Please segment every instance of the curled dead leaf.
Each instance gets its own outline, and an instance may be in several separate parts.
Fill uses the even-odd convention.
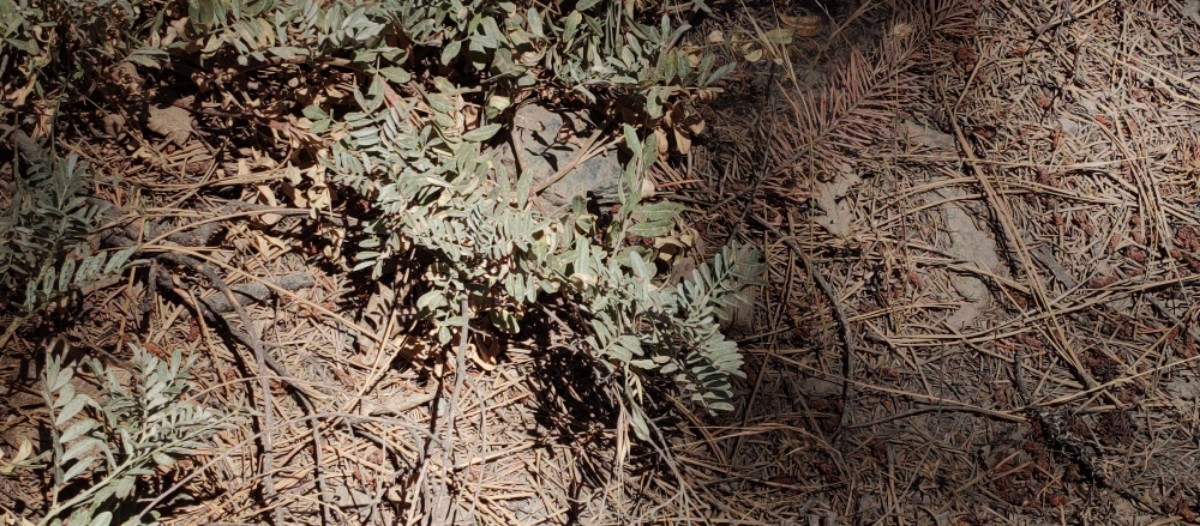
[[[791,43],[792,41],[794,31],[791,29],[783,27],[779,27],[766,32],[765,36],[766,40],[774,44],[786,45]]]
[[[668,153],[670,145],[668,138],[667,130],[661,127],[655,129],[657,153],[658,153],[660,158],[664,157]]]
[[[691,140],[690,134],[677,128],[674,131],[674,138],[677,151],[681,154],[686,154],[690,152]]]
[[[304,208],[308,206],[308,201],[306,197],[292,182],[286,180],[281,183],[281,189],[287,199],[297,208]]]
[[[152,106],[149,110],[149,117],[147,126],[150,130],[163,136],[178,146],[183,146],[194,130],[195,120],[191,112],[184,108],[173,106],[160,107]]]
[[[126,123],[126,119],[120,114],[105,112],[103,119],[103,126],[105,134],[110,137],[115,137],[124,132]]]
[[[822,33],[824,28],[824,21],[821,16],[811,15],[796,17],[790,25],[795,36],[803,38],[816,36]]]
[[[641,186],[641,195],[643,199],[653,197],[657,193],[655,184],[651,178],[647,177],[642,179]]]
[[[477,342],[469,345],[475,350],[470,354],[473,360],[482,370],[490,372],[496,369],[500,352],[500,347],[498,341],[494,338],[477,338]]]
[[[260,204],[266,205],[277,208],[278,204],[274,192],[268,185],[258,185],[256,188],[256,201]],[[264,224],[270,226],[275,224],[283,218],[279,214],[269,213],[259,215],[257,219]]]
[[[905,23],[899,23],[892,27],[888,34],[889,37],[898,39],[902,39],[910,35],[914,30],[912,25]]]
[[[573,284],[578,287],[585,289],[589,289],[596,284],[597,281],[595,276],[585,273],[574,273],[567,279]]]

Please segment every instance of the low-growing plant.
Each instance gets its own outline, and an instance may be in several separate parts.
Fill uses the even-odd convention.
[[[461,88],[444,79],[435,80],[435,88],[399,104],[392,104],[384,78],[376,78],[365,95],[355,97],[363,107],[337,120],[313,108],[308,115],[338,131],[341,138],[322,158],[333,172],[335,181],[371,198],[381,216],[369,224],[354,267],[378,277],[415,247],[434,261],[423,271],[424,293],[415,304],[433,324],[437,340],[446,345],[478,320],[488,320],[498,332],[517,334],[528,311],[544,304],[545,296],[556,295],[567,300],[580,324],[581,347],[624,380],[639,437],[647,437],[641,406],[643,374],[670,374],[687,397],[709,409],[729,409],[732,392],[731,377],[740,373],[741,359],[737,346],[721,337],[717,315],[755,273],[750,252],[730,248],[719,254],[711,266],[676,288],[656,282],[655,252],[645,247],[626,243],[633,236],[652,239],[671,234],[682,207],[665,201],[645,202],[641,195],[645,168],[659,157],[654,134],[642,141],[632,126],[625,124],[625,148],[629,153],[616,217],[603,218],[589,211],[586,195],[577,197],[571,211],[561,218],[543,215],[530,205],[531,174],[503,174],[483,145],[499,128],[495,123],[465,130],[463,112],[468,105]]]
[[[83,193],[91,181],[87,166],[73,155],[63,158],[47,153],[44,158],[31,163],[22,175],[15,176],[10,184],[11,194],[0,210],[0,311],[16,318],[0,338],[0,346],[19,328],[20,322],[49,304],[65,298],[107,277],[122,272],[133,253],[133,248],[116,251],[95,250],[91,238],[100,227],[106,205],[88,199]]]
[[[338,236],[361,240],[347,252],[351,267],[376,279],[419,260],[416,307],[431,324],[431,337],[448,346],[459,333],[488,325],[500,334],[519,334],[525,318],[552,296],[564,299],[576,321],[578,346],[621,377],[634,408],[640,407],[644,375],[669,374],[687,398],[713,410],[730,408],[731,377],[740,373],[741,357],[735,345],[720,336],[717,314],[754,270],[751,253],[730,247],[690,281],[671,287],[656,278],[655,251],[627,241],[634,237],[653,239],[673,233],[681,206],[641,198],[644,173],[663,151],[654,134],[667,106],[679,108],[730,70],[678,45],[687,27],[662,16],[650,25],[628,4],[591,1],[542,5],[486,0],[462,1],[388,0],[367,4],[337,2],[322,7],[312,0],[249,3],[236,0],[189,0],[191,37],[206,60],[232,59],[240,67],[328,63],[357,72],[364,86],[340,97],[311,92],[298,125],[307,134],[314,153],[343,194],[368,200],[374,211],[362,231]],[[496,137],[503,136],[514,104],[534,96],[549,104],[583,105],[616,117],[601,126],[623,132],[627,162],[616,217],[604,218],[589,210],[586,196],[579,196],[571,210],[564,215],[545,215],[530,204],[535,183],[530,173],[505,173],[492,154]],[[168,49],[170,56],[192,48],[178,41]]]
[[[98,6],[118,13],[134,31],[116,38],[84,17],[56,37],[90,49],[98,71],[126,62],[149,74],[187,64],[191,85],[171,88],[194,95],[193,104],[221,105],[222,117],[240,116],[287,143],[289,161],[303,166],[292,188],[324,187],[327,170],[334,197],[309,203],[319,216],[354,199],[370,203],[367,221],[354,231],[327,229],[332,245],[351,238],[356,244],[329,255],[347,259],[347,266],[375,278],[401,267],[415,270],[418,307],[436,341],[447,346],[463,331],[487,328],[496,335],[520,335],[530,314],[567,315],[573,320],[565,336],[620,380],[638,416],[646,378],[666,376],[686,398],[710,410],[727,409],[742,359],[735,345],[720,335],[718,316],[737,290],[757,273],[752,252],[728,246],[691,278],[675,285],[662,280],[653,240],[674,234],[682,206],[642,196],[646,171],[667,149],[667,140],[682,149],[699,128],[691,103],[710,96],[731,66],[718,67],[712,56],[680,45],[688,26],[673,22],[664,3],[582,1],[538,3],[491,0],[381,0],[374,2],[299,0],[188,0],[180,3],[118,0]],[[492,152],[511,128],[512,108],[536,100],[543,105],[584,108],[609,117],[598,128],[621,133],[625,166],[613,213],[600,212],[581,194],[566,213],[548,215],[532,205],[536,184],[531,173],[506,173]],[[30,212],[26,204],[5,224],[8,246],[21,246],[27,236],[50,227],[53,218],[71,218],[50,234],[65,240],[47,252],[5,256],[26,308],[97,274],[120,269],[131,253],[66,257],[67,241],[77,249],[97,216],[81,199],[73,160],[45,173],[67,184],[47,197],[46,211]],[[25,0],[0,0],[18,6],[20,15],[0,19],[4,30],[16,36],[0,52],[26,61],[40,55],[61,71],[76,71],[38,46],[38,17],[50,16]],[[645,438],[646,424],[638,417],[636,429]]]
[[[50,410],[52,443],[51,468],[53,487],[49,509],[40,525],[80,524],[94,526],[113,524],[153,524],[156,518],[135,516],[139,489],[146,479],[203,449],[208,436],[231,422],[215,410],[187,398],[193,383],[188,373],[196,358],[184,359],[179,351],[174,352],[169,361],[160,360],[141,347],[131,344],[133,374],[123,381],[115,369],[91,356],[79,365],[64,365],[62,353],[49,348],[43,378],[43,396]],[[81,369],[88,371],[100,388],[96,396],[86,394],[78,388]]]

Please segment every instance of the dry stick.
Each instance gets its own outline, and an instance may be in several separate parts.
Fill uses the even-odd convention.
[[[583,146],[578,152],[570,161],[551,176],[534,187],[531,191],[531,195],[536,195],[540,193],[550,186],[556,183],[562,179],[579,165],[597,155],[606,148],[615,143],[617,139],[613,139],[597,145],[600,139],[604,134],[605,129],[599,129],[587,139]]]
[[[321,497],[321,503],[323,525],[332,523],[329,510],[332,500],[323,475],[323,451],[322,446],[324,442],[318,422],[310,419],[310,429],[312,436],[314,456],[314,475]],[[313,391],[289,375],[285,368],[264,351],[264,362],[268,367],[276,372],[275,378],[280,380],[295,388],[291,393],[308,415],[313,415],[317,413],[308,394]],[[221,318],[209,311],[203,301],[199,301],[214,320],[221,320],[234,338],[249,346],[251,338],[248,334],[231,326]],[[259,377],[263,379],[271,379],[266,375],[262,373],[262,364],[259,364]]]
[[[931,333],[912,335],[905,337],[892,337],[888,340],[892,346],[928,346],[930,340],[938,341],[942,345],[982,343],[990,342],[1024,333],[1028,331],[1016,326],[1024,324],[1034,324],[1056,316],[1068,316],[1092,308],[1099,308],[1108,303],[1131,296],[1136,293],[1144,293],[1161,287],[1170,286],[1180,287],[1200,282],[1200,275],[1194,275],[1166,281],[1159,281],[1124,287],[1121,291],[1102,296],[1088,297],[1075,304],[1050,312],[1040,312],[1025,318],[1018,318],[1003,322],[991,327],[967,334],[957,334]]]
[[[740,214],[738,221],[734,223],[733,229],[729,235],[729,239],[736,239],[741,227],[745,223],[747,216],[755,201],[762,182],[766,177],[769,171],[767,159],[767,151],[773,140],[773,126],[762,126],[763,113],[759,113],[756,117],[754,125],[755,129],[762,129],[766,132],[763,138],[763,146],[760,170],[752,184],[747,201]],[[774,93],[771,87],[775,83],[776,65],[772,62],[763,106],[765,110],[769,112]]]
[[[1035,260],[1049,270],[1053,276],[1069,290],[1075,290],[1079,285],[1075,280],[1071,278],[1045,247],[1040,247],[1030,252]],[[1187,333],[1195,342],[1200,343],[1200,334],[1194,327],[1189,327],[1172,312],[1159,300],[1153,294],[1147,293],[1145,297],[1154,309],[1173,323],[1176,327],[1185,328]],[[1128,279],[1124,272],[1118,269],[1116,274],[1123,279]],[[1074,319],[1079,319],[1080,315],[1074,312],[1067,314]],[[1125,368],[1132,370],[1132,365]],[[1105,306],[1102,302],[1099,306]],[[1147,385],[1141,385],[1143,389]]]
[[[445,487],[455,462],[454,455],[454,435],[457,407],[465,381],[467,362],[466,356],[469,346],[470,320],[468,299],[464,298],[461,302],[460,307],[461,314],[465,320],[462,326],[456,357],[455,381],[446,412],[447,416],[443,421],[442,439],[443,467],[446,471],[441,480],[440,485]],[[443,524],[452,524],[452,507],[448,502]],[[443,498],[449,498],[449,494],[444,494]]]
[[[1044,34],[1052,29],[1056,28],[1060,25],[1074,21],[1077,18],[1072,14],[1070,9],[1069,0],[1060,0],[1055,9],[1056,12],[1051,15],[1052,19],[1040,26],[1030,42],[1037,43]]]
[[[1016,421],[1021,422],[1025,419],[1014,419],[997,416],[1004,414],[975,407],[940,404],[936,404],[889,415],[867,422],[852,424],[845,426],[849,429],[856,429],[867,428],[889,422],[913,417],[929,413],[955,412],[968,413],[1009,422]]]
[[[238,274],[247,279],[260,283],[276,293],[338,322],[354,333],[367,338],[380,345],[389,345],[386,336],[375,332],[364,326],[351,320],[329,308],[302,297],[261,277],[251,274],[233,266],[207,256],[202,253],[188,247],[168,246],[157,245],[159,246],[143,246],[142,251],[176,252],[187,255],[232,273]]]
[[[1062,411],[1052,411],[1043,406],[1036,405],[1032,395],[1024,383],[1023,372],[1023,352],[1019,348],[1013,356],[1013,382],[1019,395],[1023,398],[1028,410],[1040,425],[1048,441],[1062,452],[1067,459],[1078,466],[1084,475],[1094,482],[1097,486],[1113,490],[1116,494],[1134,504],[1143,506],[1149,510],[1157,512],[1156,506],[1146,498],[1134,492],[1119,480],[1110,478],[1100,469],[1090,453],[1080,442],[1069,435],[1066,428],[1067,423]]]
[[[453,451],[453,431],[458,401],[465,378],[466,356],[469,340],[469,330],[468,301],[465,297],[459,305],[465,320],[461,330],[458,346],[456,352],[455,383],[450,394],[450,399],[446,401],[445,418],[439,419],[434,425],[434,436],[440,434],[442,438],[439,447],[443,472],[441,477],[432,483],[432,491],[426,494],[425,515],[422,520],[426,524],[444,524],[451,523],[452,508],[447,481],[452,472],[454,464]],[[438,419],[442,410],[431,410],[431,418]],[[432,522],[439,513],[441,522],[437,523]],[[422,466],[421,471],[423,476],[425,470]]]
[[[301,297],[265,279],[248,273],[186,247],[159,247],[143,247],[143,250],[156,250],[166,252],[174,252],[207,262],[233,273],[240,274],[267,287],[277,293],[337,321],[352,330],[386,348],[389,344],[387,337],[376,333],[323,306]],[[264,354],[267,365],[276,371],[285,382],[311,398],[323,398],[321,394],[313,391],[291,377],[284,367],[273,359],[269,354]],[[314,444],[314,459],[318,465],[323,465],[323,455],[320,448],[319,431],[314,430],[314,436],[318,438],[318,443]],[[318,482],[323,501],[326,503],[333,502],[322,478],[318,474]],[[431,443],[436,444],[440,447],[441,442],[435,438]],[[307,404],[306,409],[312,412],[312,406]],[[232,332],[236,337],[238,332]]]
[[[368,422],[387,424],[403,428],[417,435],[425,435],[434,443],[440,443],[437,437],[422,427],[399,418],[380,417],[368,416],[336,411],[324,411],[286,420],[281,424],[288,425],[303,422],[317,423],[322,419],[338,419],[345,422],[349,426],[358,426]],[[216,465],[220,461],[227,459],[242,448],[248,446],[263,433],[259,432],[246,438],[237,443],[232,444],[203,464],[192,470],[169,487],[161,491],[134,516],[132,520],[137,520],[149,513],[169,497],[179,491],[187,484]]]
[[[395,345],[391,353],[387,354],[387,346],[380,343],[378,354],[371,364],[370,374],[354,396],[343,404],[342,410],[348,412],[358,406],[367,392],[373,390],[389,369],[388,365],[394,362],[403,349],[403,345]],[[410,399],[398,406],[384,408],[379,411],[385,413],[392,413],[398,416],[405,411],[425,404],[435,397],[437,393],[431,392]],[[398,307],[394,306],[382,333],[386,338],[395,327],[396,311]],[[401,338],[406,341],[409,335],[415,332],[415,320]],[[379,359],[386,356],[386,360]]]
[[[1099,385],[1094,389],[1078,392],[1047,401],[1041,405],[1046,407],[1061,405],[1083,398],[1087,398],[1105,389],[1133,382],[1144,377],[1162,373],[1200,361],[1200,354],[1191,357],[1178,359],[1172,362],[1157,366],[1129,376],[1117,378]]]
[[[488,437],[487,417],[489,409],[487,406],[487,399],[480,384],[480,379],[478,378],[472,380],[472,386],[477,398],[479,417],[479,423],[478,436],[483,437]],[[482,479],[473,484],[471,505],[467,512],[467,516],[474,517],[476,510],[479,506],[481,489],[483,484]],[[469,458],[475,458],[482,457],[488,446],[481,441],[476,441],[475,448],[468,453]]]
[[[931,410],[945,412],[952,411],[972,413],[997,420],[1018,423],[1027,422],[1027,418],[1006,412],[971,405],[952,399],[938,397],[900,389],[885,387],[866,382],[855,381],[851,382],[863,390],[872,391],[913,400],[914,402],[929,404]],[[788,361],[800,368],[808,370],[817,375],[825,372],[789,359]],[[851,428],[861,427],[852,424]]]
[[[1129,149],[1124,138],[1124,132],[1120,129],[1119,114],[1112,129],[1100,122],[1096,122],[1097,126],[1121,152],[1125,157],[1124,161],[1135,181],[1137,191],[1136,196],[1140,210],[1141,221],[1146,221],[1148,216],[1152,216],[1151,234],[1156,238],[1158,248],[1164,252],[1169,253],[1172,247],[1171,230],[1163,210],[1163,200],[1151,178],[1145,165],[1136,161],[1145,157],[1136,157]]]
[[[313,459],[315,464],[313,468],[313,474],[320,496],[320,504],[322,524],[327,526],[332,523],[331,511],[330,509],[333,504],[332,497],[325,483],[323,446],[324,442],[319,422],[315,422],[309,426],[313,452]],[[315,414],[316,410],[312,402],[306,395],[304,391],[297,390],[291,392],[307,414]],[[264,359],[271,356],[264,350],[263,355]]]
[[[1030,42],[1036,42],[1041,35],[1053,28],[1064,23],[1077,21],[1099,9],[1109,3],[1111,0],[1101,0],[1101,1],[1084,9],[1078,13],[1061,13],[1063,15],[1042,25],[1038,30],[1037,36]],[[1069,4],[1065,4],[1068,8],[1069,12]]]
[[[148,245],[156,244],[164,240],[178,241],[175,236],[187,230],[192,229],[208,224],[226,221],[242,217],[253,217],[271,214],[283,216],[312,216],[316,213],[312,209],[260,206],[233,200],[226,202],[225,208],[233,210],[216,216],[204,218],[174,228],[160,234],[144,243]],[[324,217],[334,222],[345,222],[341,219],[331,216]]]
[[[274,426],[274,418],[271,400],[269,378],[262,373],[268,368],[273,370],[290,385],[295,388],[296,398],[309,414],[313,414],[316,410],[307,395],[311,390],[293,378],[284,367],[265,351],[262,341],[255,332],[252,322],[247,312],[226,283],[212,268],[202,262],[185,255],[168,252],[163,252],[158,257],[192,269],[207,280],[224,295],[233,307],[245,329],[243,338],[239,338],[255,352],[260,380],[260,387],[263,391],[265,424],[267,428],[264,432],[264,462],[268,473],[272,471],[271,430]],[[310,429],[313,435],[314,474],[322,500],[322,519],[325,524],[331,523],[328,504],[333,502],[322,473],[323,461],[322,439],[318,424],[314,422]],[[269,497],[274,497],[273,479],[265,473],[264,482]],[[277,524],[282,524],[282,508],[277,507],[275,517]],[[213,316],[223,320],[214,309]]]
[[[1124,66],[1154,81],[1156,87],[1162,88],[1162,92],[1174,99],[1194,105],[1200,105],[1200,92],[1191,86],[1191,82],[1179,77],[1156,65],[1145,62],[1141,58],[1126,52],[1129,61],[1115,57],[1100,49],[1100,53],[1113,62]],[[1133,60],[1141,61],[1146,68],[1153,69],[1167,79],[1175,83],[1173,85],[1143,69],[1133,64]],[[1191,92],[1194,97],[1178,91],[1179,87]]]
[[[690,485],[683,475],[670,452],[671,447],[658,425],[652,419],[647,419],[647,427],[654,432],[658,440],[647,440],[667,465],[668,468],[680,483],[681,487],[680,496],[685,510],[690,509],[690,500],[694,499],[698,502],[702,502],[691,483]],[[669,499],[646,513],[648,514],[662,508],[669,504],[674,499]],[[701,516],[700,520],[705,524],[713,524],[707,517]],[[644,521],[635,521],[639,523]]]
[[[1052,306],[1022,237],[1014,222],[1006,201],[1000,198],[988,177],[980,167],[973,146],[965,137],[951,108],[946,107],[946,114],[965,157],[966,164],[982,188],[995,218],[999,224],[1010,254],[1016,257],[1022,267],[1039,308],[1048,312],[1052,311]],[[1093,388],[1098,384],[1084,368],[1072,350],[1066,334],[1056,316],[1049,316],[1047,320],[1051,330],[1051,342],[1057,354],[1069,367],[1074,376],[1089,389]],[[1123,403],[1110,396],[1118,407],[1124,407]]]
[[[790,237],[785,237],[780,230],[755,213],[750,213],[749,218],[770,232],[782,241],[802,262],[807,272],[817,284],[819,289],[829,302],[837,323],[843,346],[843,375],[842,392],[843,404],[839,426],[844,427],[849,427],[849,408],[853,375],[855,348],[854,337],[850,324],[837,296],[828,282],[805,251]]]
[[[274,413],[270,383],[264,373],[267,367],[263,347],[248,314],[224,281],[213,270],[202,263],[191,258],[177,254],[167,252],[159,255],[159,259],[167,260],[190,269],[205,278],[211,285],[222,293],[233,307],[244,327],[248,345],[255,354],[258,371],[264,426],[262,433],[263,455],[263,482],[265,497],[269,500],[274,500],[277,496],[273,478],[274,467],[273,432],[275,428]],[[283,526],[283,507],[276,507],[272,517],[277,526]]]
[[[769,148],[773,139],[773,126],[762,126],[763,113],[759,113],[755,119],[754,129],[765,130],[759,173],[755,177],[749,190],[749,196],[738,218],[728,236],[727,240],[736,240],[742,227],[745,223],[748,215],[756,200],[761,184],[768,175],[767,148]],[[758,368],[753,387],[745,407],[741,424],[745,426],[749,419],[751,410],[754,406],[762,384],[766,369],[771,362],[773,353],[773,349],[768,348],[768,353],[763,358]],[[764,97],[763,107],[769,110],[772,100],[773,91],[771,87],[775,84],[776,65],[772,62],[767,87],[767,91]],[[739,437],[735,444],[729,458],[736,458],[741,450],[745,437]],[[731,197],[726,201],[733,200],[740,196],[740,193]],[[723,202],[715,208],[724,206]]]
[[[258,283],[245,283],[245,284],[229,286],[230,290],[242,305],[264,301],[272,294],[268,288]],[[289,290],[297,290],[312,287],[314,283],[312,275],[306,272],[296,272],[270,279],[277,285]],[[224,295],[217,295],[204,300],[208,307],[217,313],[223,314],[234,310],[233,306]]]
[[[178,253],[170,251],[172,247],[155,247],[162,252],[155,257],[190,269],[202,276],[232,304],[240,319],[245,325],[249,320],[249,316],[238,301],[232,289],[215,272],[211,267],[189,253],[185,252]],[[275,372],[288,384],[308,396],[322,399],[321,393],[314,391],[291,376],[287,369],[269,354],[263,352],[263,364]],[[248,334],[252,329],[253,325],[246,325],[247,333],[232,332],[237,339],[253,350],[263,348],[263,342],[255,336]],[[219,312],[213,309],[213,305],[205,300],[198,300],[199,304],[204,307],[204,311],[218,320],[223,320]],[[272,290],[288,292],[285,288],[259,277],[259,282]],[[122,240],[125,236],[113,236],[113,240]]]
[[[671,397],[670,401],[677,411],[692,423],[693,427],[701,434],[707,446],[722,464],[728,464],[728,459],[723,450],[721,450],[705,423],[700,420],[690,409],[675,397]]]

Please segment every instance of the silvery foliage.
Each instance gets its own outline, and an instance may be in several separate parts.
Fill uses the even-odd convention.
[[[509,103],[536,87],[595,104],[622,98],[634,114],[657,120],[669,98],[714,83],[730,70],[715,67],[712,55],[696,60],[676,46],[687,26],[672,27],[665,16],[657,26],[637,23],[619,2],[580,1],[562,13],[495,0],[384,0],[367,4],[305,0],[189,0],[189,21],[198,31],[204,57],[232,50],[241,64],[281,59],[315,64],[347,59],[369,79],[366,90],[353,93],[358,108],[350,110],[313,105],[303,110],[313,133],[327,140],[318,157],[335,175],[336,182],[371,200],[380,217],[368,225],[353,266],[377,279],[419,250],[430,262],[422,268],[418,308],[433,323],[435,339],[448,345],[459,332],[486,322],[503,333],[518,333],[526,316],[555,294],[573,308],[573,342],[624,381],[639,436],[647,436],[641,405],[645,377],[667,375],[688,398],[711,410],[730,409],[731,377],[742,373],[739,349],[719,333],[717,316],[739,287],[756,273],[751,252],[730,247],[687,281],[671,288],[656,280],[651,250],[625,245],[629,235],[653,238],[670,234],[682,207],[666,202],[641,202],[641,176],[656,152],[653,138],[643,142],[633,128],[625,127],[625,144],[633,156],[626,171],[620,211],[612,222],[602,221],[579,200],[566,217],[548,217],[531,208],[529,175],[500,173],[484,146],[503,126],[501,119],[476,126],[464,110],[469,95],[481,101],[484,121],[500,118]],[[454,82],[431,73],[430,60],[447,69],[475,72]],[[146,52],[136,58],[153,64],[154,55]]]
[[[666,103],[719,80],[730,67],[715,68],[712,56],[695,57],[676,46],[687,26],[672,27],[665,16],[658,25],[641,24],[627,13],[625,3],[584,0],[563,8],[539,3],[542,9],[496,0],[383,0],[367,3],[338,0],[187,0],[187,25],[167,31],[162,14],[141,23],[132,34],[172,33],[172,38],[132,41],[121,59],[149,68],[168,67],[175,56],[215,63],[231,58],[248,67],[288,64],[350,68],[366,80],[365,89],[352,93],[357,107],[311,105],[303,111],[320,145],[313,152],[335,175],[335,182],[369,199],[380,215],[367,229],[353,265],[375,277],[419,250],[431,259],[422,269],[418,306],[433,325],[436,339],[446,344],[468,326],[479,328],[484,319],[499,332],[518,333],[526,316],[555,295],[571,306],[571,342],[621,378],[642,437],[646,428],[640,416],[645,379],[657,374],[672,378],[685,396],[709,409],[729,409],[731,377],[740,373],[741,354],[718,330],[718,311],[753,272],[737,273],[756,257],[744,249],[727,248],[708,266],[680,285],[667,286],[655,276],[652,250],[626,244],[631,235],[653,238],[670,234],[682,207],[666,202],[642,202],[640,177],[656,154],[653,139],[642,141],[636,128],[661,117]],[[546,217],[529,205],[531,181],[525,175],[498,173],[484,146],[502,127],[506,107],[535,90],[612,108],[618,99],[631,117],[625,123],[625,147],[633,155],[626,171],[620,210],[612,221],[601,220],[579,200],[567,216]],[[483,102],[479,116],[464,112],[466,98]],[[453,81],[437,74],[441,71],[472,72]]]
[[[326,160],[341,182],[375,198],[374,203],[383,216],[372,224],[356,267],[376,277],[415,247],[435,257],[423,275],[426,292],[416,301],[421,313],[433,321],[438,339],[444,344],[477,319],[487,319],[495,329],[512,334],[520,331],[522,318],[551,294],[565,298],[586,326],[578,329],[581,346],[624,381],[640,437],[648,437],[641,411],[642,379],[645,374],[668,374],[690,399],[711,410],[730,409],[731,376],[739,375],[742,361],[738,348],[719,333],[718,313],[735,298],[739,288],[757,273],[752,252],[729,246],[682,284],[670,288],[656,281],[652,252],[643,247],[624,244],[631,234],[651,238],[669,234],[682,207],[668,202],[641,202],[641,178],[645,165],[658,154],[653,136],[642,142],[631,128],[626,127],[626,147],[636,155],[627,166],[620,208],[607,226],[577,197],[572,211],[563,218],[549,218],[528,204],[530,183],[528,173],[509,183],[507,177],[489,177],[490,157],[479,148],[487,134],[455,136],[442,132],[436,118],[421,123],[400,109],[384,105],[380,87],[363,96],[363,111],[345,115],[347,131]],[[453,91],[427,95],[452,97]],[[465,299],[469,311],[460,310]]]
[[[365,93],[355,93],[360,108],[336,118],[317,107],[305,112],[315,123],[314,131],[334,130],[339,138],[323,158],[338,182],[372,199],[382,216],[367,229],[372,234],[361,244],[356,269],[370,272],[374,279],[414,248],[435,256],[423,275],[425,292],[416,302],[422,314],[434,322],[437,339],[446,345],[476,320],[487,319],[496,330],[512,334],[520,332],[522,319],[550,294],[566,298],[583,326],[577,329],[578,344],[624,382],[639,437],[649,437],[641,407],[644,377],[655,374],[671,377],[687,398],[710,410],[731,409],[731,376],[740,375],[741,356],[736,346],[719,333],[718,314],[755,271],[756,256],[745,250],[728,247],[708,266],[674,288],[656,282],[651,250],[624,245],[629,235],[653,238],[669,234],[682,207],[668,202],[643,203],[640,194],[642,173],[658,153],[652,138],[643,142],[632,127],[625,126],[626,149],[634,155],[626,170],[620,210],[607,227],[579,198],[567,217],[545,217],[529,205],[531,183],[528,174],[500,174],[483,146],[501,127],[497,122],[462,133],[463,94],[472,90],[438,77],[414,98],[390,97],[385,82],[396,75],[380,72]],[[546,60],[588,95],[596,84],[641,86],[649,101],[669,88],[658,84],[679,80],[679,71],[689,67],[659,41],[656,56],[625,48],[621,58],[601,57],[595,44],[605,39],[584,37],[576,9],[562,28],[560,53]],[[462,34],[443,36],[444,50],[466,45],[473,51],[492,51],[493,63],[477,65],[484,69],[507,66],[494,37],[498,35],[486,18],[473,35],[468,22]],[[533,35],[545,30],[534,11],[524,16]],[[638,30],[658,38],[679,38],[664,26],[663,31],[638,26]],[[589,28],[602,34],[603,27],[593,20]],[[575,38],[592,43],[572,48]],[[638,72],[639,81],[622,76]],[[654,61],[670,60],[668,67]]]
[[[159,46],[144,46],[133,50],[125,59],[150,67],[160,67],[174,53],[188,53],[198,48],[202,59],[229,52],[243,65],[281,60],[318,65],[346,59],[356,68],[400,84],[412,82],[416,71],[427,67],[426,54],[432,54],[441,66],[472,69],[480,80],[474,88],[509,99],[525,90],[549,87],[595,103],[606,97],[628,96],[650,120],[662,117],[665,101],[690,89],[708,87],[731,72],[733,64],[717,67],[711,53],[699,57],[677,46],[689,25],[673,27],[665,15],[657,25],[642,24],[628,15],[626,3],[582,0],[562,13],[495,0],[382,0],[366,3],[343,0],[188,0],[189,37]],[[708,9],[702,0],[692,0],[692,9]],[[487,106],[489,118],[505,107]],[[155,31],[162,21],[152,22]],[[323,124],[313,130],[320,134]]]
[[[82,381],[79,366],[64,365],[59,354],[50,350],[43,376],[43,392],[51,417],[53,490],[50,510],[39,524],[47,525],[76,524],[98,526],[110,524],[153,524],[156,518],[139,514],[139,482],[171,467],[205,447],[205,440],[214,432],[231,424],[221,414],[186,397],[193,384],[188,373],[195,359],[183,360],[179,351],[174,352],[169,361],[160,360],[141,347],[132,346],[134,375],[123,381],[114,369],[93,358],[86,358],[81,364],[99,384],[98,396],[87,395],[76,387]]]
[[[92,249],[88,239],[100,226],[105,205],[87,199],[84,194],[90,181],[86,163],[80,162],[74,154],[64,158],[48,155],[48,159],[30,164],[24,174],[13,178],[11,199],[0,214],[0,290],[7,291],[0,308],[26,314],[33,313],[45,304],[120,272],[125,266],[134,250],[98,251]]]

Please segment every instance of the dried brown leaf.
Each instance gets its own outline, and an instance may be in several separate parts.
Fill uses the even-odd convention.
[[[169,106],[165,107],[150,107],[147,125],[150,130],[162,135],[177,146],[182,146],[194,130],[195,120],[191,112],[184,108],[176,106]]]

